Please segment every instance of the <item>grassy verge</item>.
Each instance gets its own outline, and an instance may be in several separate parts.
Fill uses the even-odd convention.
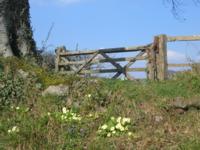
[[[28,63],[23,60],[15,60],[13,64],[10,60],[1,60],[1,71],[3,75],[6,70],[6,66],[8,66],[8,70],[17,72],[20,69],[30,73],[30,80],[26,80],[26,84],[21,87],[26,91],[21,92],[20,96],[16,97],[17,90],[12,98],[9,97],[10,102],[0,108],[0,149],[78,149],[104,150],[117,149],[188,149],[198,149],[200,144],[200,111],[196,109],[192,109],[182,114],[168,108],[169,104],[177,97],[183,97],[189,101],[199,96],[200,88],[200,75],[193,73],[180,74],[170,81],[158,82],[142,81],[138,82],[134,81],[127,81],[104,79],[85,79],[74,77],[63,76],[49,72]],[[41,96],[42,91],[51,84],[55,85],[61,83],[69,86],[69,91],[66,96],[58,97],[49,95],[44,97]],[[15,83],[17,76],[15,73],[11,78],[6,79]],[[36,86],[39,82],[42,86],[39,88]],[[12,91],[15,91],[16,86],[12,86]],[[128,120],[126,125],[123,119]]]

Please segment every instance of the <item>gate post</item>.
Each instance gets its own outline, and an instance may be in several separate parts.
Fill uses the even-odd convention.
[[[166,80],[168,77],[168,69],[167,54],[167,36],[163,34],[161,35],[160,35],[154,38],[158,38],[156,53],[156,57],[157,79],[160,81]]]
[[[56,47],[55,54],[56,52],[55,63],[55,72],[59,72],[60,70],[63,71],[65,70],[63,69],[65,68],[61,67],[60,68],[61,58],[60,54],[65,51],[65,47],[58,47],[57,49]]]
[[[56,48],[55,51],[56,55],[55,60],[55,72],[59,72],[59,68],[60,56],[60,48]]]
[[[150,80],[156,80],[156,54],[154,48],[154,44],[146,50],[147,52],[148,59],[147,68],[147,78]]]

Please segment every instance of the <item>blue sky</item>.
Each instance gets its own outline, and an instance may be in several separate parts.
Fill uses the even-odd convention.
[[[182,17],[187,19],[184,21],[175,19],[170,10],[170,6],[161,0],[30,0],[31,10],[31,19],[34,32],[34,36],[39,48],[41,45],[41,41],[44,40],[52,23],[55,23],[51,36],[48,43],[53,46],[48,49],[53,49],[58,46],[64,45],[69,49],[74,50],[78,42],[79,46],[79,49],[92,49],[112,47],[122,47],[145,44],[152,42],[153,36],[164,33],[170,35],[195,35],[200,34],[200,6],[198,7],[193,5],[190,0],[184,0]],[[181,43],[169,44],[169,56],[172,62],[174,58],[184,59],[187,54],[196,59],[198,49],[200,52],[200,42],[190,43],[183,42]],[[194,50],[194,54],[190,52]]]

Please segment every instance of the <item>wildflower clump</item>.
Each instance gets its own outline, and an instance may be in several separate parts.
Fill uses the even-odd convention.
[[[108,137],[115,136],[119,136],[123,134],[127,134],[128,136],[132,136],[132,132],[129,131],[129,127],[131,124],[131,119],[129,118],[117,117],[119,118],[111,117],[108,121],[108,122],[99,127],[98,132],[99,135],[101,136]]]
[[[81,119],[80,115],[79,115],[71,110],[66,109],[66,107],[64,107],[63,106],[62,111],[61,113],[56,113],[56,119],[57,117],[60,121],[65,122],[77,121],[81,121]],[[48,116],[50,116],[50,113],[48,113]]]
[[[12,111],[20,113],[25,113],[29,111],[31,110],[27,107],[20,107],[18,106],[14,107],[16,106],[12,106],[10,107],[11,111]]]
[[[8,130],[8,133],[11,134],[18,133],[19,131],[19,127],[15,126],[14,126]]]

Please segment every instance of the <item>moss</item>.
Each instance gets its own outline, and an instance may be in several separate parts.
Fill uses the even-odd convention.
[[[11,57],[9,58],[0,58],[0,63],[2,67],[0,67],[0,69],[3,68],[7,68],[13,72],[15,72],[20,69],[21,69],[26,72],[28,72],[36,76],[43,85],[44,87],[48,87],[50,85],[67,84],[69,84],[78,78],[79,77],[73,76],[69,76],[57,74],[51,71],[48,71],[40,67],[32,62],[28,62],[28,61],[24,59],[20,59],[15,57]]]

